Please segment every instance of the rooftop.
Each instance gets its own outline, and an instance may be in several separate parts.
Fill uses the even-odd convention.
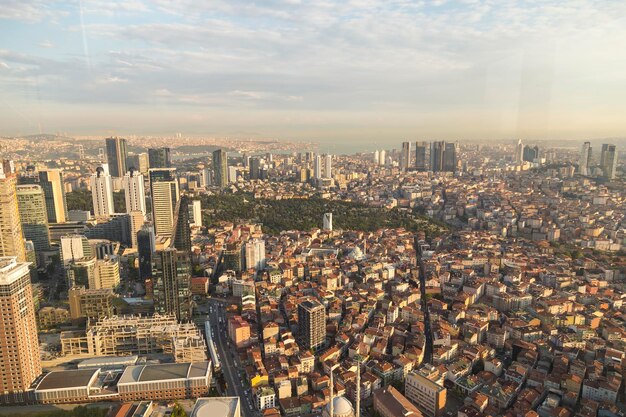
[[[130,366],[126,368],[118,384],[124,384],[140,382],[146,382],[190,378],[201,378],[207,375],[210,364],[210,362],[197,362],[193,363],[181,363],[167,364],[145,365]]]
[[[54,371],[46,374],[36,387],[36,391],[62,389],[86,387],[89,386],[91,380],[99,373],[99,369],[91,369],[87,370],[76,370]]]
[[[191,413],[191,417],[240,417],[240,401],[239,397],[216,397],[214,398],[198,398]]]

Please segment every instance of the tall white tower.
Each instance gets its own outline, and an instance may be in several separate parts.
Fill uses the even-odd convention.
[[[324,213],[323,218],[323,230],[327,231],[331,231],[333,230],[332,217],[332,213],[328,212],[330,213]]]
[[[590,142],[584,142],[582,146],[581,153],[579,161],[579,173],[584,176],[589,175],[589,163],[591,158],[591,154],[592,150]]]
[[[322,173],[321,158],[320,154],[315,156],[314,165],[314,176],[316,180],[318,180],[322,178]]]
[[[385,166],[386,164],[386,152],[384,149],[380,151],[379,158],[379,165],[381,166]]]
[[[332,155],[325,155],[324,160],[324,165],[323,169],[324,173],[324,178],[328,179],[332,178]]]
[[[377,150],[375,150],[373,158],[374,160],[374,162],[377,166],[379,163],[379,151]]]
[[[113,195],[112,191],[113,189],[111,176],[101,167],[97,167],[96,171],[91,177],[91,182],[93,205],[95,217],[110,217],[114,212]]]
[[[125,192],[126,212],[130,213],[138,211],[142,212],[145,217],[146,211],[144,180],[144,178],[142,174],[132,168],[124,175],[122,182],[122,186]]]
[[[192,222],[194,226],[198,227],[202,227],[202,216],[201,201],[199,200],[194,200],[193,199],[191,208],[192,207],[191,211],[192,217]]]

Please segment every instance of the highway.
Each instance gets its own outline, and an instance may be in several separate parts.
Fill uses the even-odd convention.
[[[225,309],[223,301],[212,299],[208,302],[213,312],[208,315],[214,334],[214,339],[221,362],[222,371],[226,380],[228,395],[240,397],[241,403],[241,410],[244,417],[258,417],[260,414],[256,409],[253,404],[251,391],[245,389],[239,373],[243,368],[239,362],[235,348],[231,348],[229,344]],[[222,318],[222,322],[220,325],[220,318]]]

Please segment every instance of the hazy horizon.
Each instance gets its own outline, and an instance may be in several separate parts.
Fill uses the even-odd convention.
[[[310,4],[294,0],[271,0],[258,5],[242,1],[216,1],[206,5],[188,1],[115,1],[85,0],[73,3],[38,0],[5,0],[0,9],[0,135],[66,132],[71,135],[164,134],[179,132],[189,135],[228,136],[331,143],[335,141],[385,143],[421,139],[454,140],[461,138],[551,140],[623,137],[626,130],[626,57],[623,46],[626,41],[626,3],[616,1],[596,2],[590,0],[493,3],[479,0],[415,2],[400,0],[383,2],[363,0],[344,2],[323,1]]]

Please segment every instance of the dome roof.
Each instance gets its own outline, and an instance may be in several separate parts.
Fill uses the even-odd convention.
[[[349,400],[342,396],[333,398],[334,412],[335,416],[349,416],[353,415],[353,409],[352,405]],[[328,404],[326,408],[329,414],[330,410],[330,404]]]

